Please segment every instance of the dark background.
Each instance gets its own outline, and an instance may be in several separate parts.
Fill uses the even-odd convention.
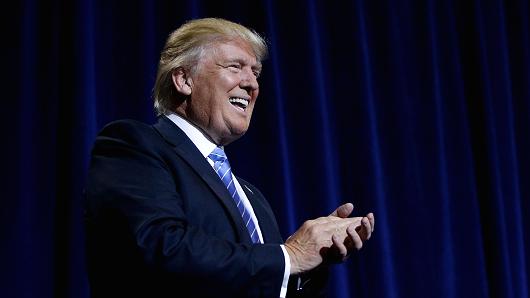
[[[85,269],[81,195],[92,143],[97,132],[109,121],[127,117],[153,123],[155,117],[150,96],[156,72],[158,56],[168,34],[189,18],[220,16],[255,29],[267,39],[271,49],[260,80],[261,90],[251,127],[247,135],[227,148],[234,172],[259,187],[272,204],[285,238],[307,219],[326,215],[343,202],[354,202],[356,216],[373,211],[376,217],[376,231],[363,249],[344,264],[335,267],[329,297],[529,297],[530,248],[530,64],[529,5],[527,1],[434,0],[366,1],[122,1],[88,0],[50,1],[25,0],[2,7],[2,149],[0,297],[87,297],[89,292]]]

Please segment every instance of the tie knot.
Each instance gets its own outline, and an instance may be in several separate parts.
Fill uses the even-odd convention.
[[[209,154],[209,158],[213,160],[215,162],[221,161],[225,161],[227,158],[227,157],[223,149],[219,147],[217,147]]]

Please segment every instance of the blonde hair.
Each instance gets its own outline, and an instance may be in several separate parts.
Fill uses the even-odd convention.
[[[253,30],[236,23],[226,20],[218,18],[205,18],[188,21],[170,34],[161,53],[156,79],[153,92],[154,106],[158,114],[164,114],[170,111],[174,111],[177,105],[179,95],[173,86],[172,77],[173,70],[181,67],[195,72],[195,66],[202,56],[206,48],[214,42],[223,42],[235,40],[242,40],[250,45],[258,61],[263,61],[267,55],[267,46],[265,40],[257,33]]]

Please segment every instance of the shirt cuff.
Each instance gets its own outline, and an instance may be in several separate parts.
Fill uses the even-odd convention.
[[[289,254],[287,252],[284,246],[285,245],[280,245],[281,248],[283,252],[285,261],[285,267],[284,276],[280,293],[279,297],[281,298],[285,298],[286,296],[289,279],[290,273],[290,267],[291,267]]]

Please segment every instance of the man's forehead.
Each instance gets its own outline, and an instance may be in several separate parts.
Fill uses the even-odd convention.
[[[261,61],[258,60],[254,51],[251,45],[247,42],[242,41],[238,40],[228,40],[230,41],[217,42],[210,44],[208,47],[212,52],[217,59],[221,59],[226,62],[235,62],[247,64],[252,64],[253,67],[257,67],[261,68]]]

